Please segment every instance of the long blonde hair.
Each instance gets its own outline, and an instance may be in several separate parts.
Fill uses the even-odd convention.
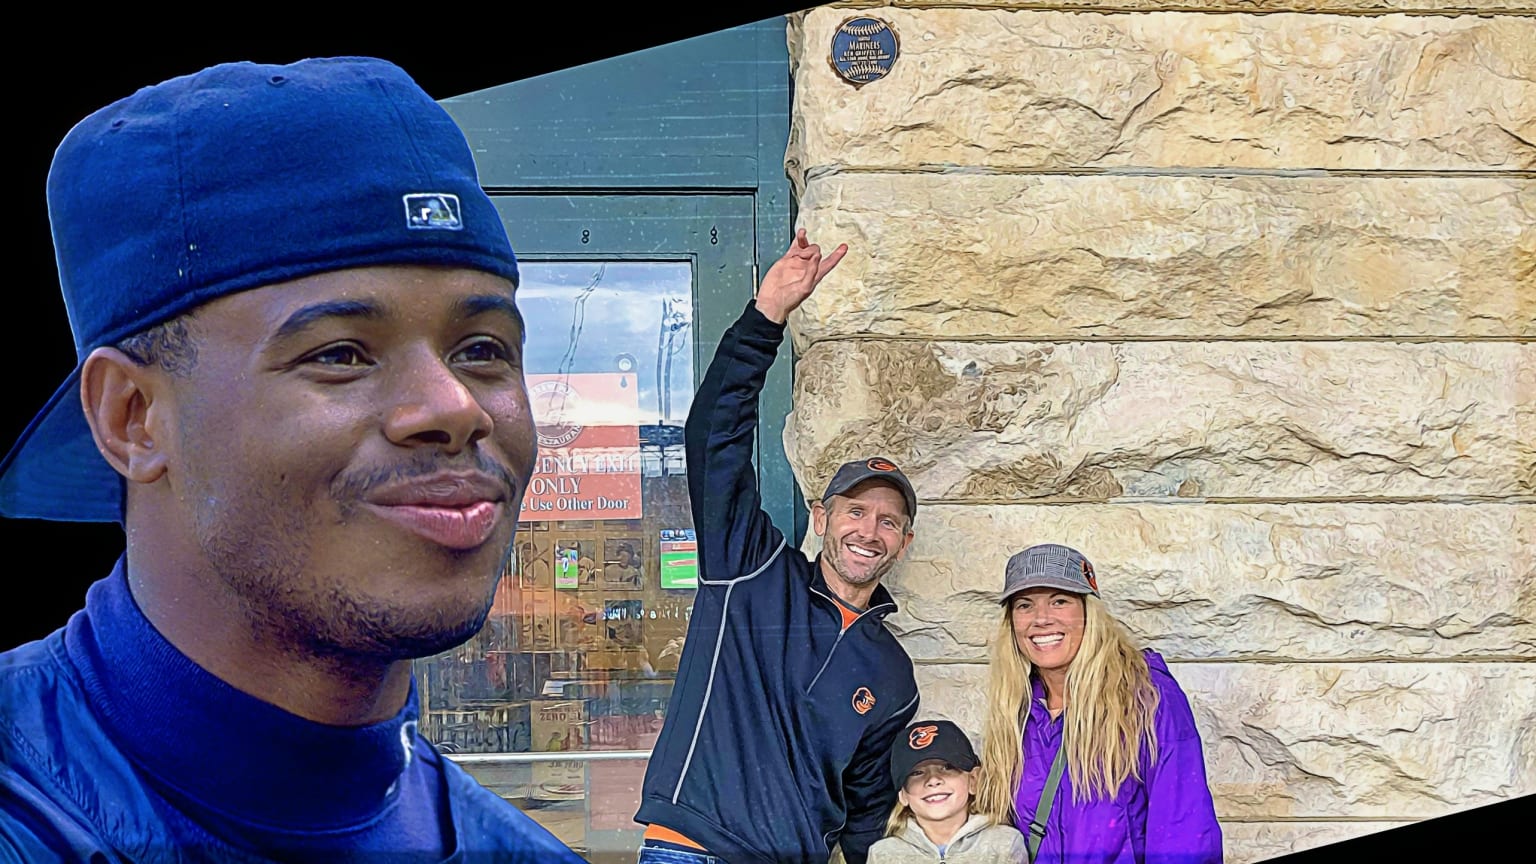
[[[1129,777],[1141,781],[1143,758],[1155,761],[1157,749],[1154,721],[1158,698],[1145,657],[1128,632],[1096,596],[1081,595],[1085,606],[1084,630],[1079,649],[1067,672],[1063,735],[1067,770],[1072,782],[1074,800],[1111,797]],[[980,810],[999,822],[1013,824],[1015,795],[1022,776],[1022,730],[1030,707],[1032,666],[1019,648],[1012,626],[1011,603],[1004,605],[1001,623],[991,643],[982,754],[982,776],[974,800]]]
[[[891,837],[899,836],[905,832],[909,823],[914,817],[909,805],[902,803],[899,797],[887,821],[884,837]],[[970,789],[967,804],[967,815],[973,815],[983,812],[979,805],[978,793],[979,781],[974,774],[970,783]],[[988,818],[988,825],[996,824],[997,820],[989,814],[985,814]],[[902,790],[898,785],[898,796]]]

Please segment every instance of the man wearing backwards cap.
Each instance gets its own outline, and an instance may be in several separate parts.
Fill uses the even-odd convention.
[[[690,498],[698,538],[699,586],[667,718],[649,763],[637,821],[648,824],[640,864],[825,862],[837,844],[850,864],[863,864],[897,799],[887,762],[892,742],[916,711],[917,691],[910,659],[882,620],[897,608],[881,582],[913,538],[916,497],[904,473],[881,456],[841,465],[812,511],[814,531],[825,540],[815,562],[787,550],[787,540],[762,510],[752,462],[760,391],[782,341],[787,317],[848,251],[842,245],[825,258],[802,230],[764,278],[757,295],[724,336],[693,403],[685,428]]]
[[[410,661],[458,645],[482,627],[510,544],[536,447],[521,367],[524,328],[514,300],[518,264],[496,211],[480,188],[466,141],[446,113],[399,68],[379,60],[337,57],[279,66],[228,63],[144,89],[83,119],[58,147],[48,180],[48,208],[79,364],[0,465],[0,514],[14,518],[120,522],[127,550],[62,630],[0,656],[0,861],[581,861],[550,834],[441,756],[416,732],[420,708]]]

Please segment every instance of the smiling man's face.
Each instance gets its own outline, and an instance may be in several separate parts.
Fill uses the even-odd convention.
[[[184,544],[181,558],[222,581],[256,631],[302,651],[396,659],[431,655],[461,642],[481,627],[508,552],[536,448],[522,366],[523,328],[509,281],[480,271],[418,266],[379,266],[327,273],[225,296],[195,311],[196,364],[171,384],[172,433],[164,482],[172,494],[153,496],[151,519],[171,520]]]
[[[844,494],[833,496],[825,506],[819,502],[813,507],[814,531],[824,539],[822,554],[839,579],[851,586],[862,586],[877,582],[895,566],[912,539],[911,522],[903,495],[893,485],[872,478],[854,486]]]

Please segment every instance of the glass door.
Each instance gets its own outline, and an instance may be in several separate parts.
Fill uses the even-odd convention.
[[[755,289],[753,198],[748,194],[568,195],[495,195],[522,266],[518,302],[528,327],[524,366],[541,448],[514,543],[490,616],[481,633],[453,651],[418,662],[425,734],[481,782],[528,813],[589,860],[632,860],[643,829],[634,823],[647,757],[660,730],[691,613],[696,571],[682,432],[695,388],[725,328],[740,314]]]

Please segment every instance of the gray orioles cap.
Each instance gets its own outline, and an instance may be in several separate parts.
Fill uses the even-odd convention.
[[[1083,554],[1069,547],[1056,544],[1040,544],[1026,549],[1014,555],[1008,560],[1005,570],[1005,585],[998,599],[1000,603],[1007,603],[1012,596],[1023,590],[1036,587],[1047,587],[1079,594],[1099,595],[1093,566]]]

